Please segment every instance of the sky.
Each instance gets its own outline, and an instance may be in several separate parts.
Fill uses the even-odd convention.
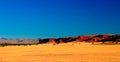
[[[64,37],[81,35],[100,34],[120,34],[120,1],[118,0],[0,0],[0,37],[15,38],[47,38],[60,37]]]

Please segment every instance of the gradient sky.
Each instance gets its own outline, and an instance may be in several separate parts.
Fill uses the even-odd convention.
[[[118,0],[0,0],[0,37],[17,38],[42,38],[59,37],[74,36],[78,35],[95,34],[120,34],[120,1]]]

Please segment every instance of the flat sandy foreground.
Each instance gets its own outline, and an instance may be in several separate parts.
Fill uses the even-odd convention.
[[[120,45],[91,45],[91,43],[86,43],[76,44],[73,45],[70,43],[66,44],[61,44],[57,45],[47,44],[38,45],[26,46],[14,46],[0,47],[0,62],[120,62]]]

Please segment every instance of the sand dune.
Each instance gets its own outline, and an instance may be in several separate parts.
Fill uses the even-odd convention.
[[[0,47],[0,62],[120,62],[120,45],[91,45],[91,43],[80,43],[80,45],[76,43],[73,46],[72,43],[68,43],[66,44],[61,44],[57,45],[47,44],[36,45],[28,46],[12,46]]]

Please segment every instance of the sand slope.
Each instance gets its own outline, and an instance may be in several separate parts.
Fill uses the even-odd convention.
[[[91,45],[90,43],[86,43],[76,44],[73,45],[70,43],[66,44],[61,44],[57,45],[47,44],[40,45],[24,46],[14,46],[0,47],[0,62],[120,62],[120,45]]]

